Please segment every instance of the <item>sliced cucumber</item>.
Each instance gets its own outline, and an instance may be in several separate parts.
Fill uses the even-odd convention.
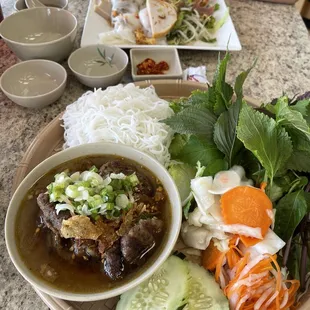
[[[229,304],[227,299],[212,275],[202,267],[196,264],[182,260],[175,256],[170,256],[162,266],[151,278],[135,288],[123,294],[120,299],[115,310],[175,310],[179,309],[188,310],[229,310]]]
[[[189,282],[189,296],[187,305],[184,308],[184,310],[229,310],[229,306],[228,301],[217,283],[212,275],[202,267],[194,263],[188,262],[188,267],[190,275]]]
[[[189,287],[188,288],[189,278],[188,266],[186,262],[175,256],[170,256],[155,274],[149,279],[138,286],[121,295],[120,300],[117,305],[116,310],[176,310],[187,302]]]

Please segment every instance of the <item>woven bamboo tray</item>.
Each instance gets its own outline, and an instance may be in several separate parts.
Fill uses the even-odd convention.
[[[64,142],[63,137],[63,127],[61,127],[60,115],[53,120],[41,131],[30,145],[17,169],[13,185],[13,191],[15,190],[26,175],[36,166],[45,159],[57,152],[61,150]],[[150,81],[138,82],[134,84],[141,87],[146,87],[153,85],[159,97],[167,100],[176,99],[182,97],[186,97],[190,95],[192,91],[198,89],[203,90],[207,90],[207,85],[193,82],[178,80],[162,80]],[[34,288],[37,293],[47,306],[52,310],[114,310],[119,297],[93,302],[77,302],[67,301],[53,297]],[[310,310],[310,294],[307,295],[299,310]],[[251,98],[246,97],[245,99],[250,105],[258,107],[260,102]]]

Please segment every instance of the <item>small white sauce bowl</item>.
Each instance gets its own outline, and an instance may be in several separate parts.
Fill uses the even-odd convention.
[[[117,47],[99,44],[97,45],[92,45],[80,48],[73,52],[68,59],[68,64],[70,69],[81,83],[92,88],[105,88],[109,86],[118,84],[121,80],[126,70],[128,63],[128,56],[123,50]],[[103,53],[105,53],[106,58],[112,58],[111,65],[107,63],[103,64],[105,61],[99,53],[98,48]]]
[[[77,20],[74,15],[67,11],[62,9],[47,7],[39,7],[35,8],[22,10],[11,15],[4,19],[0,25],[0,35],[10,48],[21,60],[38,59],[47,59],[60,62],[66,58],[72,50],[77,31]]]
[[[176,48],[168,47],[163,48],[159,48],[131,49],[130,51],[131,65],[131,69],[132,77],[134,81],[138,81],[158,79],[182,79],[183,74],[178,52]],[[165,61],[169,66],[169,70],[161,74],[155,74],[137,75],[138,68],[137,70],[137,65],[143,62],[147,57],[153,60],[157,63],[161,61]]]
[[[107,143],[90,143],[67,149],[56,154],[46,159],[32,170],[23,180],[15,192],[12,198],[7,212],[5,224],[5,236],[7,248],[12,261],[17,269],[26,280],[38,289],[48,294],[65,300],[84,301],[92,301],[111,298],[117,296],[138,285],[151,276],[163,263],[170,255],[175,245],[180,231],[182,218],[182,210],[180,196],[177,188],[172,178],[167,170],[156,160],[150,156],[136,149],[121,144]],[[145,167],[153,173],[155,177],[159,179],[166,191],[170,201],[171,209],[171,215],[169,228],[166,233],[165,241],[157,258],[151,261],[150,265],[139,274],[128,278],[127,282],[98,293],[87,292],[83,293],[71,293],[58,288],[49,284],[29,270],[23,260],[18,250],[16,239],[16,218],[22,202],[28,191],[35,182],[40,178],[61,164],[82,157],[86,157],[91,155],[95,156],[106,155],[114,155],[132,160]]]
[[[14,102],[19,105],[29,108],[42,108],[56,101],[63,93],[66,87],[67,73],[65,69],[59,64],[55,62],[47,60],[31,60],[19,63],[11,67],[4,72],[0,79],[0,86],[5,95]]]

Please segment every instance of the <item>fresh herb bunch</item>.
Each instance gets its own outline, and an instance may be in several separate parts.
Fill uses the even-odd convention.
[[[291,99],[284,95],[256,109],[247,104],[243,95],[243,85],[252,67],[238,75],[233,86],[228,84],[225,79],[227,67],[231,55],[227,52],[223,60],[219,60],[212,84],[207,91],[194,91],[189,98],[182,98],[171,103],[171,108],[175,111],[175,115],[163,121],[176,132],[170,148],[172,159],[178,160],[195,167],[198,160],[206,168],[203,175],[213,175],[219,171],[227,169],[234,165],[242,165],[246,170],[247,176],[253,179],[258,187],[263,182],[267,182],[266,192],[273,203],[276,210],[275,223],[275,231],[287,244],[286,252],[280,258],[289,269],[292,276],[298,279],[301,277],[301,286],[305,287],[306,275],[310,270],[310,265],[305,258],[310,255],[309,239],[310,231],[310,221],[308,213],[310,212],[309,176],[310,168],[310,93]],[[290,246],[295,250],[288,255]],[[299,270],[303,271],[299,277]]]

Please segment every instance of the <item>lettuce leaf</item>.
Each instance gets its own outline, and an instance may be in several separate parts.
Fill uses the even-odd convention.
[[[256,156],[265,170],[265,181],[270,180],[271,184],[275,175],[287,162],[292,153],[292,148],[293,150],[291,139],[285,129],[277,125],[276,121],[266,115],[255,110],[246,104],[243,103],[239,118],[237,130],[237,137],[243,142],[244,146]]]
[[[177,159],[178,156],[181,151],[186,144],[189,138],[187,135],[180,134],[176,133],[178,134],[175,134],[171,143],[169,147],[169,152],[171,156],[172,159]]]
[[[196,172],[195,168],[192,167],[186,164],[174,164],[170,166],[168,170],[170,174],[175,182],[180,194],[181,200],[182,201],[184,201],[191,191],[190,186],[191,178],[192,180],[195,176],[195,172]]]

